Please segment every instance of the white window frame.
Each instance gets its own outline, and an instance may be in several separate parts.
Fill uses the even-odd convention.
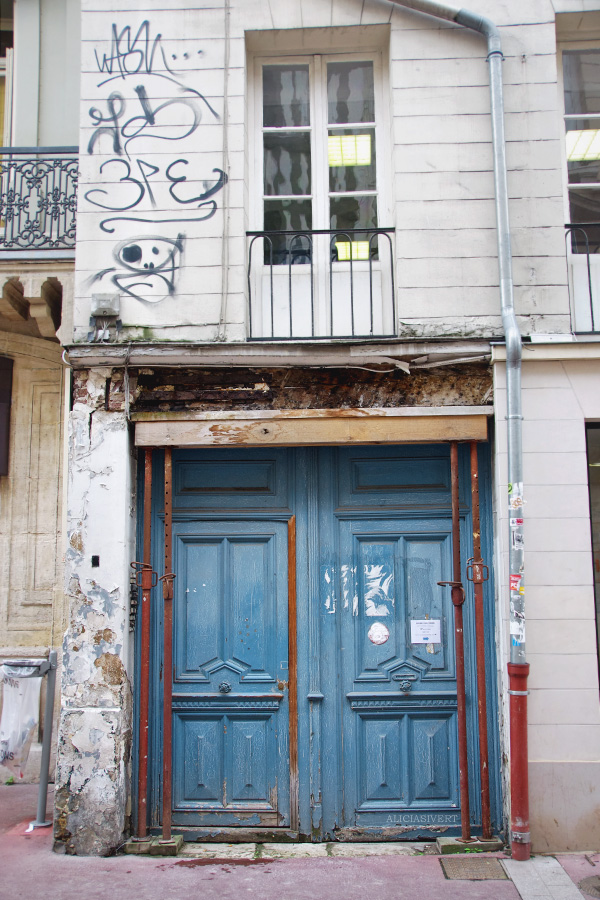
[[[391,165],[392,154],[389,128],[389,116],[385,115],[389,90],[384,62],[384,53],[380,48],[361,51],[343,51],[254,55],[249,61],[248,69],[252,74],[249,109],[249,231],[264,231],[264,200],[277,197],[265,197],[263,189],[263,65],[308,65],[309,76],[310,126],[273,128],[266,131],[311,131],[311,172],[312,230],[330,229],[329,205],[331,196],[375,195],[377,199],[377,228],[391,228],[393,220]],[[329,191],[328,136],[330,130],[344,129],[374,128],[375,138],[376,190],[340,193]],[[364,62],[373,63],[375,122],[333,125],[328,122],[327,87],[327,64],[333,62]],[[343,337],[351,335],[328,334],[332,327],[328,306],[329,292],[329,265],[336,272],[343,264],[330,262],[329,235],[315,235],[313,257],[315,305],[318,316],[316,337]],[[379,260],[372,261],[371,266],[377,277],[381,293],[392,298],[393,244],[384,236],[379,236]],[[258,239],[253,250],[253,277],[251,292],[255,299],[261,290],[262,266],[257,264],[262,254],[262,240]],[[390,310],[382,311],[379,317],[388,336],[395,335],[397,326],[395,304],[390,301]],[[370,266],[368,261],[353,260],[352,266],[355,277],[369,276]],[[309,274],[310,265],[294,267],[293,275],[296,280]],[[266,337],[269,330],[266,324],[262,330]],[[298,195],[293,199],[302,199],[303,195]]]
[[[584,254],[572,253],[570,240],[565,237],[565,251],[567,260],[572,332],[585,334],[592,331],[592,314],[590,308],[588,273],[588,257]],[[564,51],[573,51],[600,50],[600,39],[595,40],[577,40],[561,41],[557,47],[557,61],[559,96],[559,106],[561,117],[560,139],[561,143],[563,176],[565,223],[571,222],[570,201],[570,188],[566,140],[566,127],[567,115],[565,109],[565,90],[563,56]],[[600,253],[589,255],[589,277],[591,281],[593,308],[593,320],[595,332],[600,331]],[[600,182],[581,185],[600,190]],[[582,114],[574,118],[598,118],[600,123],[600,113],[596,116],[588,116]]]

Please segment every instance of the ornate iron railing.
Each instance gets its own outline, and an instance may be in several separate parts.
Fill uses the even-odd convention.
[[[566,243],[569,268],[569,287],[571,306],[573,332],[581,334],[595,334],[600,332],[600,222],[582,223],[567,223],[565,230]]]
[[[0,152],[0,251],[15,251],[20,255],[27,252],[46,252],[55,255],[59,252],[71,253],[75,250],[76,230],[76,209],[78,170],[78,147],[1,147]]]
[[[374,228],[370,229],[335,229],[287,231],[248,231],[248,280],[250,340],[276,340],[382,338],[396,336],[396,311],[394,277],[393,228]]]

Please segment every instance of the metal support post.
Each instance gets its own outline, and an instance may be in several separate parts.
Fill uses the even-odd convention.
[[[479,750],[481,794],[482,837],[486,841],[492,838],[490,807],[486,684],[485,649],[485,629],[483,595],[483,583],[489,579],[489,571],[481,556],[479,489],[477,442],[470,443],[473,542],[473,557],[467,561],[467,577],[474,586],[476,643],[477,688],[478,698]]]
[[[48,827],[52,824],[52,820],[46,820],[47,794],[49,775],[53,719],[55,691],[57,664],[57,651],[53,650],[49,652],[48,663],[45,708],[41,760],[40,779],[36,820],[31,823],[28,830],[38,827]]]
[[[163,686],[163,764],[162,841],[171,841],[172,811],[172,689],[173,671],[172,648],[173,614],[173,580],[175,576],[171,571],[172,561],[172,453],[171,448],[165,448],[164,500],[164,525],[165,573],[161,578],[163,586],[164,614]]]
[[[151,590],[157,583],[157,574],[151,568],[151,512],[152,490],[152,448],[146,448],[145,455],[143,525],[143,563],[135,562],[131,564],[136,572],[136,584],[142,587],[140,672],[138,764],[137,838],[146,839],[148,833],[147,810],[148,758],[149,732],[149,687],[150,665]]]
[[[457,705],[461,816],[461,841],[466,842],[472,841],[470,829],[470,813],[468,771],[466,700],[464,645],[463,612],[462,607],[465,601],[465,594],[461,579],[460,522],[459,496],[458,443],[453,441],[450,446],[451,466],[452,530],[453,580],[448,582],[438,582],[439,585],[450,585],[454,614],[456,659]]]

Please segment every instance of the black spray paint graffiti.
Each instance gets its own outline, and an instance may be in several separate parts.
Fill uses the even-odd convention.
[[[103,54],[101,60],[95,50],[95,57],[98,70],[101,74],[106,73],[108,77],[99,82],[99,87],[118,78],[125,79],[129,76],[142,74],[159,76],[173,82],[185,90],[192,90],[200,99],[204,99],[200,93],[189,88],[180,81],[177,71],[172,69],[167,61],[168,55],[162,45],[162,35],[159,33],[151,40],[149,20],[144,20],[134,37],[131,26],[125,26],[120,32],[116,24],[112,24],[111,50],[109,55]],[[183,57],[186,61],[189,57],[189,54],[184,52]],[[176,54],[170,54],[173,60],[177,59]],[[198,49],[197,54],[202,56],[202,51]],[[161,61],[164,71],[160,70]]]
[[[134,89],[142,111],[136,111],[134,115],[122,122],[127,106],[125,98],[118,92],[111,93],[107,100],[107,115],[95,107],[90,108],[89,113],[93,123],[96,127],[88,143],[88,153],[92,154],[99,138],[106,134],[112,141],[112,153],[130,155],[127,149],[128,145],[139,138],[173,141],[182,140],[195,132],[202,118],[194,100],[185,98],[168,100],[153,108],[146,94],[145,86],[139,85]],[[166,110],[172,111],[174,107],[182,109],[188,121],[175,126],[167,122],[163,123],[161,119]],[[153,127],[175,129],[175,133],[163,134],[153,130]]]
[[[92,284],[111,274],[111,281],[120,291],[132,297],[152,303],[158,302],[173,294],[175,290],[176,276],[180,268],[184,242],[184,234],[179,234],[175,241],[161,237],[142,236],[123,241],[113,248],[113,255],[120,268],[111,267],[100,272],[92,279]]]
[[[169,185],[169,193],[174,201],[181,205],[196,204],[196,209],[202,209],[203,213],[188,216],[181,214],[174,217],[151,217],[113,216],[101,221],[100,229],[108,233],[114,233],[114,223],[122,221],[147,222],[196,222],[211,218],[216,211],[217,205],[216,201],[208,199],[222,189],[227,180],[227,175],[220,168],[212,171],[218,177],[213,184],[203,180],[201,193],[190,197],[185,197],[185,190],[180,190],[184,184],[192,192],[196,190],[193,182],[188,182],[186,175],[174,175],[174,167],[180,164],[187,165],[188,161],[180,158],[170,163],[165,170],[165,175]],[[85,198],[96,207],[114,212],[123,212],[135,209],[143,200],[146,195],[152,207],[156,208],[156,202],[153,190],[149,182],[151,177],[160,173],[160,167],[139,159],[135,160],[139,170],[141,179],[133,177],[130,163],[125,160],[116,158],[107,161],[101,165],[99,170],[101,174],[110,166],[115,166],[124,173],[117,182],[125,187],[120,192],[121,202],[110,201],[109,193],[101,188],[93,188],[85,194]]]
[[[167,235],[129,237],[114,247],[112,255],[121,268],[110,267],[94,274],[91,284],[107,277],[128,296],[154,303],[174,293],[176,276],[180,268],[184,237],[180,230],[182,223],[195,223],[210,219],[217,211],[217,201],[213,197],[227,184],[228,176],[221,168],[212,168],[213,178],[189,177],[190,160],[184,157],[165,160],[161,155],[159,166],[140,156],[132,157],[135,143],[141,141],[138,151],[145,155],[149,141],[182,142],[196,133],[202,121],[203,110],[218,120],[218,114],[201,92],[183,83],[169,64],[160,33],[151,38],[149,21],[144,21],[136,33],[129,25],[120,29],[113,23],[110,54],[95,54],[98,71],[106,76],[97,86],[119,79],[129,85],[135,78],[132,95],[126,97],[127,90],[110,92],[104,108],[91,107],[89,113],[93,129],[87,148],[89,155],[110,149],[113,156],[99,166],[99,176],[107,180],[107,187],[94,187],[85,193],[85,199],[94,207],[117,214],[101,220],[99,228],[110,235],[124,223],[161,225],[174,224],[179,226],[177,237]],[[178,96],[164,99],[158,86],[157,78],[171,82],[178,87]],[[163,194],[162,203],[157,200],[157,191]],[[165,213],[154,213],[159,206]]]

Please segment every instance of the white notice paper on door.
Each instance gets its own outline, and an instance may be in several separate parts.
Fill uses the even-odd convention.
[[[411,620],[411,644],[418,644],[441,643],[441,620],[437,619],[425,619],[423,620]]]

